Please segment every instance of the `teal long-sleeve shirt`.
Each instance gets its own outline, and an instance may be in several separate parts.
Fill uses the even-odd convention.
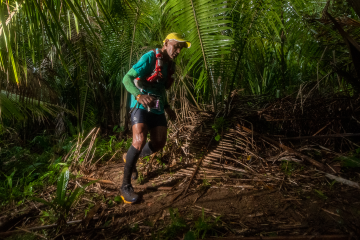
[[[152,109],[151,112],[157,114],[164,114],[164,106],[168,105],[167,97],[166,94],[165,85],[167,78],[168,68],[170,63],[164,63],[163,67],[161,72],[163,77],[163,81],[156,82],[152,83],[147,82],[145,78],[149,76],[153,73],[155,68],[156,58],[154,51],[149,51],[141,57],[139,61],[135,64],[123,78],[123,83],[128,92],[131,93],[131,101],[130,108],[133,108],[137,102],[135,98],[140,94],[153,94],[159,96],[160,100],[160,110]],[[139,87],[135,86],[134,79],[139,77],[140,79],[137,84]],[[146,108],[139,103],[138,108],[146,110]],[[141,92],[139,88],[143,89]]]

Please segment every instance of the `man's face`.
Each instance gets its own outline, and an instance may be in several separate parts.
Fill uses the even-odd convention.
[[[178,42],[174,40],[168,40],[168,38],[165,42],[165,44],[166,50],[170,58],[173,60],[179,55],[182,48],[186,48],[187,46],[186,42]]]

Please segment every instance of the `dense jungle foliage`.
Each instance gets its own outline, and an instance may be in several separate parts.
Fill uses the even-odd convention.
[[[0,15],[0,159],[1,168],[0,206],[21,204],[29,197],[42,191],[43,186],[56,183],[61,167],[67,164],[61,161],[62,157],[69,152],[79,135],[85,135],[95,127],[100,127],[102,138],[96,141],[98,159],[106,153],[102,161],[108,160],[120,148],[126,149],[132,141],[123,134],[127,130],[128,96],[121,79],[145,52],[162,45],[162,41],[169,32],[179,32],[192,43],[192,48],[183,50],[177,61],[176,81],[168,95],[172,108],[179,108],[181,102],[180,95],[184,95],[198,109],[210,109],[214,112],[228,103],[231,92],[241,89],[243,95],[264,95],[269,101],[292,94],[305,85],[318,84],[321,92],[353,95],[358,92],[360,84],[355,65],[359,62],[359,50],[351,41],[359,42],[360,22],[360,6],[357,0],[229,0],[153,0],[147,1],[105,0],[1,0]],[[340,34],[339,28],[345,31],[347,38]]]

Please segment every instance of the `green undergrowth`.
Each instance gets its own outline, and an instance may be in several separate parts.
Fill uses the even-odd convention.
[[[357,148],[357,149],[349,153],[348,156],[340,156],[336,158],[336,160],[340,161],[343,168],[344,167],[345,169],[360,168],[360,148]]]
[[[123,150],[124,151],[130,147],[132,143],[132,139],[131,138],[119,140],[118,141],[116,136],[110,136],[106,138],[97,138],[95,144],[96,150],[95,154],[94,159],[98,159],[102,157],[103,155],[102,161],[106,161],[110,159],[115,152],[119,150]],[[87,146],[83,147],[86,148]]]
[[[0,208],[9,205],[13,206],[22,204],[26,198],[40,192],[45,189],[48,185],[52,185],[56,180],[62,164],[61,161],[61,157],[49,149],[44,150],[42,153],[33,152],[28,148],[24,148],[15,146],[7,151],[2,152],[0,159],[0,164],[2,165],[2,169],[0,179]]]
[[[57,223],[59,227],[66,225],[66,222],[69,214],[72,209],[72,206],[76,204],[79,199],[85,192],[85,188],[90,185],[97,181],[93,181],[81,187],[76,188],[75,190],[66,190],[70,179],[72,177],[67,167],[64,167],[61,172],[60,176],[57,182],[56,194],[52,200],[46,200],[41,198],[33,197],[31,199],[44,204],[51,209],[48,211],[42,211],[48,214],[48,217],[53,218]]]
[[[220,141],[221,137],[222,133],[223,135],[224,130],[228,130],[229,123],[222,117],[217,117],[219,118],[215,118],[214,123],[212,126],[212,127],[214,130],[216,135],[215,138],[216,141]]]
[[[298,172],[302,171],[304,168],[304,166],[296,162],[284,160],[282,160],[281,165],[281,169],[286,175],[290,176],[295,172],[297,171]]]
[[[170,218],[170,223],[165,223],[166,227],[157,232],[153,233],[153,239],[166,239],[164,240],[172,239],[176,239],[177,237],[184,236],[184,239],[187,240],[204,239],[205,237],[216,236],[222,236],[223,234],[222,232],[223,228],[221,225],[220,216],[215,218],[213,217],[206,217],[203,209],[201,215],[196,219],[186,220],[180,213],[177,208],[169,208]]]
[[[25,144],[22,141],[6,140],[4,136],[0,136],[0,209],[9,206],[14,206],[23,204],[29,197],[33,197],[42,192],[51,185],[55,185],[60,175],[61,170],[71,164],[71,160],[64,162],[65,156],[71,151],[76,149],[72,147],[77,143],[77,136],[57,138],[44,132],[43,134],[36,136]],[[118,140],[116,136],[102,137],[98,136],[94,143],[96,150],[93,159],[95,161],[101,158],[101,161],[108,161],[116,153],[120,154],[128,148],[131,143],[131,139],[123,140],[125,139]],[[84,149],[88,147],[90,139],[83,144]]]

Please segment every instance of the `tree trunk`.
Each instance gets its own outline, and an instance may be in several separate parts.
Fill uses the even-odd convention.
[[[114,98],[113,91],[110,91],[111,103],[111,112],[112,122],[113,128],[116,124],[115,115],[115,109]]]
[[[82,128],[83,124],[83,121],[85,109],[87,99],[88,91],[89,88],[87,84],[86,85],[86,91],[83,104],[83,108],[81,114],[80,125]]]

